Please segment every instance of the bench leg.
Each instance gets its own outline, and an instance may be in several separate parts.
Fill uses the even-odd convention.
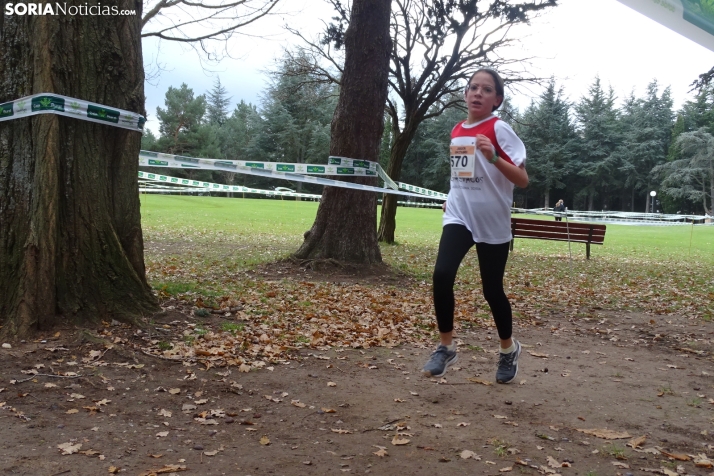
[[[589,261],[590,257],[590,243],[586,243],[586,252],[587,258]]]

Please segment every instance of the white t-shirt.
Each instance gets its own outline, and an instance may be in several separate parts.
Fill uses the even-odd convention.
[[[458,224],[465,226],[472,234],[474,242],[480,243],[497,244],[508,242],[512,239],[510,219],[510,211],[513,200],[513,184],[494,165],[490,163],[480,151],[475,149],[475,166],[473,178],[452,177],[445,212],[443,216],[443,225]],[[490,117],[474,124],[466,125],[465,121],[456,125],[452,131],[451,146],[458,146],[475,146],[477,135],[482,134],[488,136],[500,157],[518,167],[526,162],[525,146],[509,125],[494,116]]]

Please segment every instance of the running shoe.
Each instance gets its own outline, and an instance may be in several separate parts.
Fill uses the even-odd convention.
[[[450,352],[445,345],[439,345],[437,349],[432,354],[429,360],[423,368],[422,373],[427,377],[441,377],[445,374],[448,367],[458,361],[456,350]]]

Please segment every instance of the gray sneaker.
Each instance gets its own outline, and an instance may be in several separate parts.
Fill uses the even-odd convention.
[[[514,341],[516,348],[513,352],[506,354],[499,352],[499,361],[496,375],[496,379],[498,383],[506,384],[511,382],[516,378],[518,370],[518,361],[521,351],[521,345],[515,338]]]
[[[456,351],[449,351],[445,345],[439,345],[437,349],[432,354],[429,360],[423,368],[423,375],[427,377],[441,377],[445,374],[448,367],[458,361],[458,357]]]

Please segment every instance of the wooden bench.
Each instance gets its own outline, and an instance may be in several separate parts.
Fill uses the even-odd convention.
[[[549,240],[578,242],[586,244],[586,249],[587,259],[590,259],[590,244],[603,245],[606,229],[606,225],[599,225],[561,221],[557,222],[553,221],[519,218],[511,217],[511,228],[513,239],[518,238],[525,238]],[[513,246],[514,240],[511,241],[510,249],[513,250]]]

